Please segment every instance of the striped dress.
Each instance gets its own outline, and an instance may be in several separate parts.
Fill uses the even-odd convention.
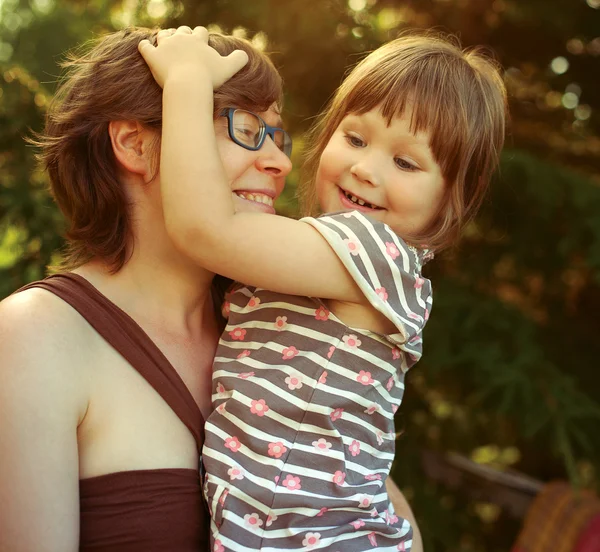
[[[212,398],[214,410],[205,425],[204,466],[204,491],[211,515],[211,544],[213,552],[239,551],[318,550],[351,552],[369,550],[411,550],[412,530],[408,521],[395,515],[384,486],[395,452],[394,415],[402,400],[405,373],[422,355],[421,333],[429,315],[432,299],[430,282],[421,276],[421,265],[430,255],[407,245],[385,225],[354,211],[301,220],[317,229],[335,251],[372,305],[393,322],[398,332],[388,336],[346,326],[319,299],[279,294],[254,287],[238,286],[227,296],[229,321],[221,339],[214,365]]]

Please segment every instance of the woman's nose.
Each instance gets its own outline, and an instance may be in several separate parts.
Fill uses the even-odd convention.
[[[268,172],[281,177],[285,177],[291,172],[292,166],[290,158],[280,149],[276,145],[269,135],[267,137],[264,143],[259,151],[261,154],[257,160],[258,168],[263,171]]]

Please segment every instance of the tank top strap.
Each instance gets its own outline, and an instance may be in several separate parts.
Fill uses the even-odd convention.
[[[42,280],[31,283],[21,288],[17,292],[33,288],[40,288],[51,292],[73,307],[133,368],[137,370],[165,401],[195,437],[199,452],[202,446],[202,431],[204,420],[200,410],[190,392],[177,372],[165,356],[139,325],[126,313],[102,294],[84,278],[74,273],[64,273],[50,276]]]

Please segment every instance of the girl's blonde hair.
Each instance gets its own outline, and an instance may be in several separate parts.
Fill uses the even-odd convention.
[[[108,130],[109,122],[116,120],[134,120],[157,132],[156,158],[158,158],[162,120],[162,92],[138,51],[138,43],[145,38],[155,44],[159,29],[130,28],[125,30],[108,34],[88,43],[84,48],[71,54],[63,65],[67,71],[47,112],[45,130],[30,141],[41,149],[38,158],[49,174],[52,193],[66,220],[67,249],[59,266],[51,267],[52,272],[71,270],[94,258],[103,260],[115,273],[122,268],[131,252],[132,242],[131,208],[120,180]],[[248,64],[214,93],[214,117],[225,107],[237,107],[261,112],[282,101],[282,79],[269,58],[246,40],[211,32],[208,43],[223,56],[237,49],[245,50],[250,58]]]
[[[315,180],[321,155],[337,127],[348,114],[362,114],[378,108],[389,122],[411,108],[411,131],[429,131],[431,150],[442,171],[446,184],[445,196],[437,215],[419,235],[402,237],[415,244],[425,244],[435,249],[446,247],[455,240],[466,223],[473,218],[482,202],[492,174],[497,166],[505,135],[506,90],[497,64],[480,49],[463,50],[457,40],[430,34],[409,34],[397,38],[371,53],[350,72],[309,134],[304,177],[299,190],[301,209],[305,215],[314,215],[319,211],[315,190]]]

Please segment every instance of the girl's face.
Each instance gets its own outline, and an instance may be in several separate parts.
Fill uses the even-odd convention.
[[[438,212],[444,194],[445,184],[440,167],[435,160],[429,145],[429,136],[427,132],[412,133],[410,129],[410,110],[408,105],[404,114],[393,119],[389,126],[378,108],[361,115],[349,114],[342,121],[322,153],[316,177],[317,194],[323,212],[332,212],[355,209],[385,223],[400,236],[414,235],[423,230]]]
[[[274,214],[275,210],[273,204],[284,188],[285,180],[292,167],[290,159],[277,147],[270,137],[266,138],[264,143],[260,149],[256,151],[247,150],[232,141],[229,136],[226,117],[220,117],[214,122],[218,148],[227,178],[231,188],[236,212],[253,211]],[[281,119],[276,107],[273,106],[266,111],[258,114],[269,125],[281,127]]]

